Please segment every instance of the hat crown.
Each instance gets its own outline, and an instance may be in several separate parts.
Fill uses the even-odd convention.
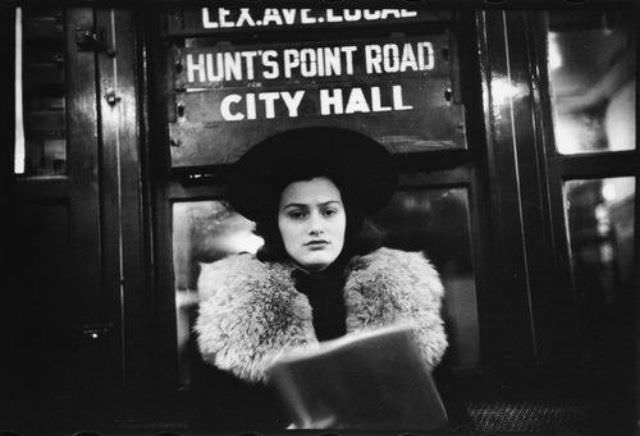
[[[354,131],[340,128],[317,127],[289,130],[269,137],[248,150],[233,167],[229,184],[229,201],[237,211],[253,220],[259,220],[267,214],[274,213],[282,190],[292,181],[305,180],[319,176],[326,176],[333,180],[341,191],[342,195],[357,203],[366,213],[372,213],[386,204],[396,187],[397,179],[391,155],[384,146],[364,135]]]

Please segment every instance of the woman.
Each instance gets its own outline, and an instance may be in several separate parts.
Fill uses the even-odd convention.
[[[200,350],[204,360],[251,386],[260,386],[266,382],[265,371],[277,356],[296,347],[312,347],[321,341],[402,321],[412,321],[416,326],[415,337],[427,365],[437,366],[447,346],[440,310],[443,288],[436,271],[421,254],[378,247],[362,235],[366,227],[364,217],[383,207],[395,190],[396,178],[390,155],[383,146],[356,132],[334,128],[304,128],[277,134],[254,147],[242,157],[232,170],[229,186],[229,201],[236,210],[257,223],[257,231],[266,241],[256,257],[246,254],[233,256],[204,267],[199,278],[200,307],[196,328]]]

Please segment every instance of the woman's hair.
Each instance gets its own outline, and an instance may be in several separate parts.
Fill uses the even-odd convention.
[[[281,193],[290,184],[297,181],[307,181],[317,177],[325,177],[332,181],[340,191],[346,215],[346,225],[344,246],[339,258],[348,258],[352,256],[366,254],[380,247],[382,242],[382,234],[365,215],[362,209],[343,187],[339,176],[324,169],[319,170],[300,172],[280,181],[274,192],[273,198],[271,202],[272,210],[261,219],[257,221],[255,233],[264,239],[264,244],[258,251],[257,256],[260,261],[284,261],[291,258],[286,251],[278,225],[278,210]]]

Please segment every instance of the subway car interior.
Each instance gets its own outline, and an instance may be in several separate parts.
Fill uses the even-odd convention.
[[[1,2],[0,45],[5,61],[0,82],[4,99],[1,199],[3,220],[2,353],[0,372],[0,434],[283,434],[298,430],[262,428],[258,418],[239,422],[232,407],[244,408],[242,416],[261,416],[251,403],[232,404],[224,380],[212,376],[199,351],[193,325],[198,315],[198,276],[208,264],[240,252],[256,253],[263,243],[253,223],[229,206],[225,188],[230,166],[253,145],[275,133],[309,125],[351,128],[383,144],[392,153],[400,183],[390,202],[371,219],[386,246],[427,255],[439,273],[445,289],[442,313],[450,347],[434,374],[451,422],[444,434],[637,434],[640,429],[638,345],[638,185],[640,158],[637,147],[637,24],[640,17],[636,2],[565,1],[549,2],[312,1],[213,1],[95,2]]]

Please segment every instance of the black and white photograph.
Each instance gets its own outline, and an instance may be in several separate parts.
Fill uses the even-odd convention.
[[[223,435],[640,435],[640,365],[638,275],[640,154],[637,147],[637,46],[640,2],[620,0],[431,0],[206,0],[80,0],[76,1],[0,0],[3,111],[0,197],[4,230],[0,245],[4,299],[1,308],[0,436]]]

